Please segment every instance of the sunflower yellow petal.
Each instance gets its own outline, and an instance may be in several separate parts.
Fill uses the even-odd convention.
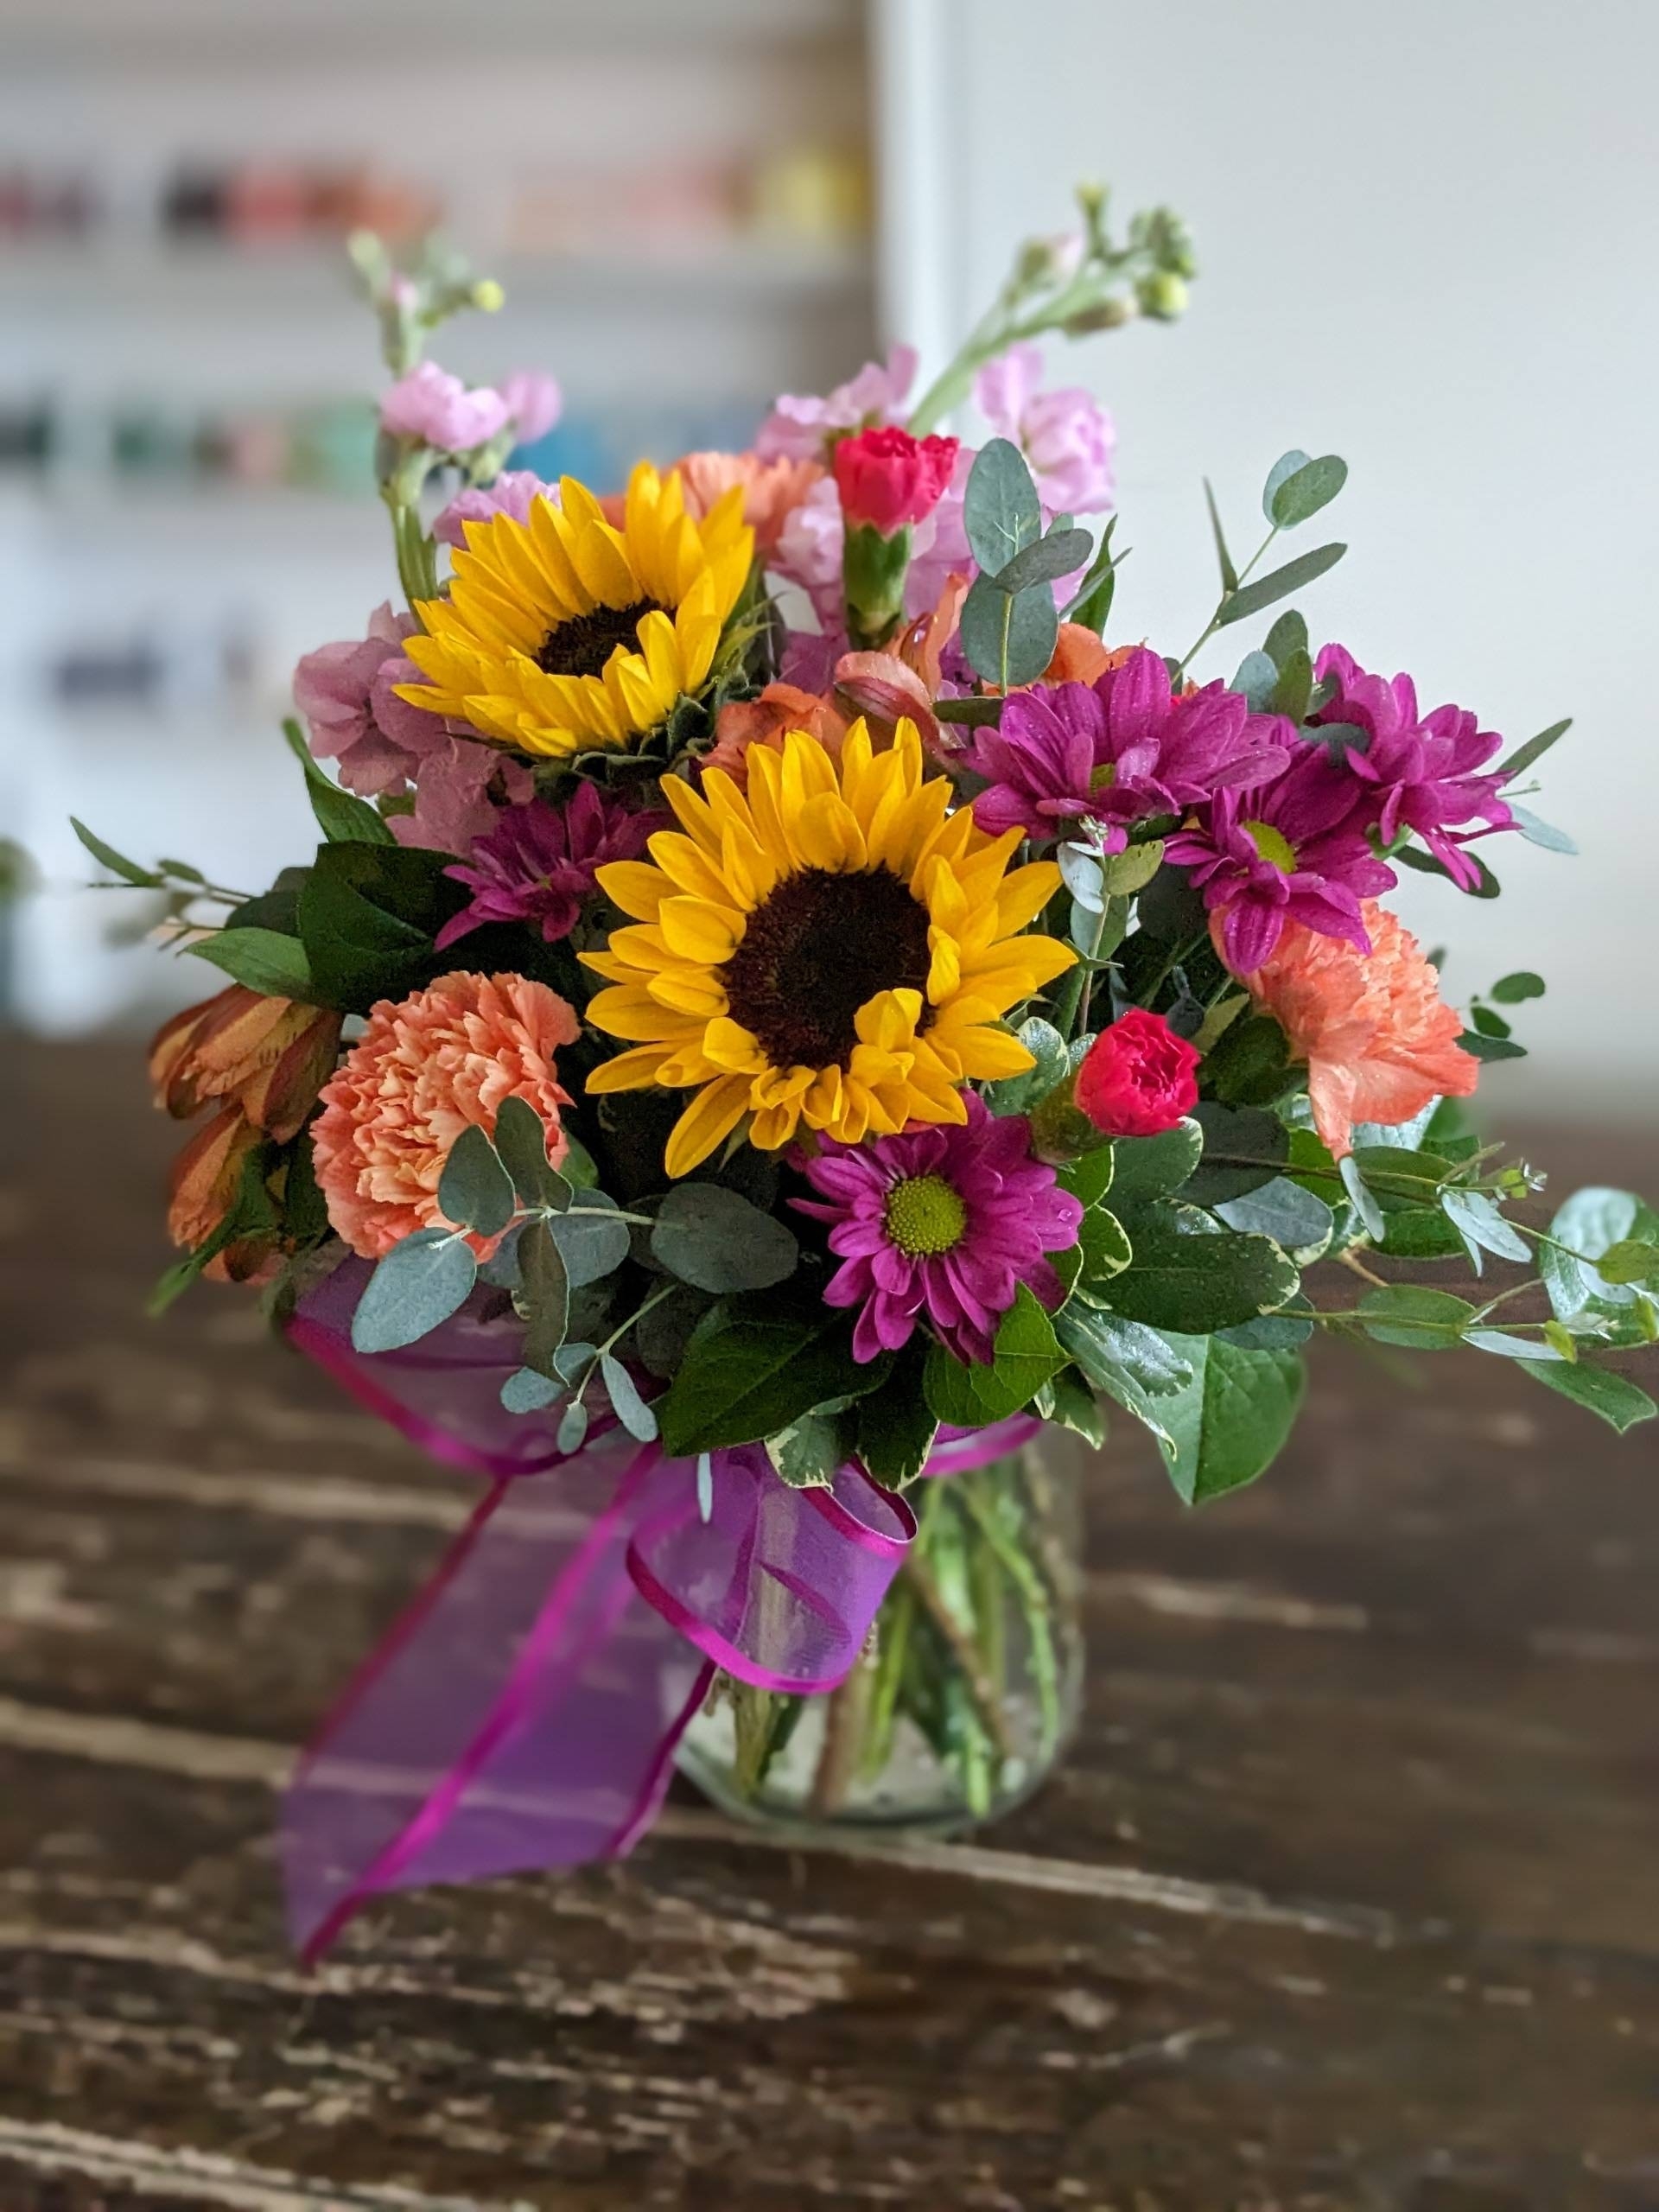
[[[742,1076],[729,1076],[709,1084],[697,1092],[676,1124],[665,1147],[664,1167],[671,1179],[683,1177],[703,1161],[727,1137],[748,1109],[749,1081]]]

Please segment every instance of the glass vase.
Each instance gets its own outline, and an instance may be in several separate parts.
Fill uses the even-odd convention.
[[[1048,1431],[1019,1449],[973,1471],[919,1481],[906,1494],[919,1530],[885,1599],[860,1659],[838,1690],[804,1697],[759,1689],[720,1673],[679,1745],[679,1766],[721,1808],[739,1818],[806,1830],[849,1827],[951,1833],[999,1816],[1032,1793],[1056,1762],[1077,1725],[1084,1672],[1080,1615],[1082,1451]]]

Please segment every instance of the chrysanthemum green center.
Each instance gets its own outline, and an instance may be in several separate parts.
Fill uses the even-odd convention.
[[[930,1173],[901,1180],[893,1186],[887,1198],[884,1220],[888,1238],[909,1256],[935,1256],[951,1250],[961,1240],[967,1226],[967,1208],[956,1189],[941,1175]]]
[[[845,873],[808,868],[784,878],[747,921],[744,938],[721,972],[732,1019],[753,1034],[774,1068],[847,1066],[857,1041],[856,1015],[868,1001],[890,988],[925,989],[931,963],[928,913],[901,879],[885,868]]]
[[[1289,841],[1279,829],[1264,820],[1253,819],[1243,822],[1241,825],[1254,843],[1260,856],[1281,873],[1288,875],[1295,871],[1297,861],[1295,851]]]
[[[1097,766],[1091,772],[1089,780],[1089,791],[1092,794],[1111,786],[1116,779],[1117,766],[1116,763],[1109,761]]]
[[[638,625],[649,613],[661,610],[652,600],[641,599],[623,608],[600,604],[588,613],[563,620],[549,632],[535,658],[539,667],[548,674],[579,677],[599,677],[619,645],[632,652],[639,651]]]

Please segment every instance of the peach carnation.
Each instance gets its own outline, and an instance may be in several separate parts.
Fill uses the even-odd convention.
[[[700,521],[725,493],[739,484],[744,487],[744,520],[753,531],[756,556],[766,560],[776,550],[785,521],[826,473],[818,463],[809,459],[763,460],[754,454],[702,450],[683,455],[675,465],[681,478],[687,513]]]
[[[1408,1121],[1440,1096],[1468,1096],[1476,1090],[1479,1064],[1456,1043],[1464,1023],[1439,997],[1437,972],[1396,917],[1370,899],[1361,909],[1372,948],[1368,956],[1346,941],[1317,933],[1300,923],[1287,923],[1268,962],[1243,979],[1256,1004],[1275,1018],[1286,1033],[1293,1058],[1307,1062],[1310,1103],[1316,1129],[1334,1158],[1352,1150],[1352,1127],[1358,1121],[1392,1125]],[[1211,925],[1219,950],[1217,915]]]
[[[322,1093],[323,1109],[313,1128],[315,1169],[333,1227],[360,1257],[378,1258],[404,1236],[442,1218],[435,1195],[445,1158],[457,1136],[470,1122],[493,1133],[501,1101],[512,1095],[526,1100],[544,1124],[550,1160],[556,1166],[569,1150],[558,1109],[571,1100],[557,1079],[555,1049],[576,1040],[580,1026],[571,1005],[544,985],[513,974],[483,976],[456,971],[397,1004],[384,1001],[372,1008],[365,1030]],[[489,1243],[473,1240],[481,1253]]]

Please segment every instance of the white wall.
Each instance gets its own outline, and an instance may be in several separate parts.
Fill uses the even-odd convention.
[[[1491,1071],[1487,1092],[1506,1115],[1535,1105],[1648,1116],[1659,1070],[1654,887],[1659,880],[1659,486],[1655,420],[1659,354],[1659,162],[1652,122],[1659,26],[1655,0],[922,0],[946,35],[938,97],[951,121],[939,183],[958,240],[948,279],[958,324],[990,294],[1019,236],[1056,227],[1074,179],[1109,178],[1119,212],[1166,200],[1189,219],[1203,266],[1185,324],[1118,333],[1052,354],[1050,373],[1095,385],[1120,423],[1122,537],[1135,549],[1122,579],[1115,629],[1182,652],[1200,629],[1215,593],[1199,478],[1211,474],[1237,543],[1254,548],[1261,480],[1283,448],[1342,452],[1353,473],[1341,502],[1290,543],[1313,543],[1326,524],[1352,550],[1301,602],[1317,634],[1341,639],[1370,666],[1414,672],[1428,703],[1455,697],[1516,741],[1571,711],[1577,727],[1548,759],[1536,810],[1577,837],[1583,856],[1563,860],[1507,836],[1487,848],[1506,890],[1491,905],[1409,877],[1394,901],[1429,941],[1452,943],[1447,992],[1465,994],[1522,965],[1547,974],[1550,996],[1520,1011],[1533,1059]],[[1257,632],[1243,625],[1200,670],[1226,675]]]

